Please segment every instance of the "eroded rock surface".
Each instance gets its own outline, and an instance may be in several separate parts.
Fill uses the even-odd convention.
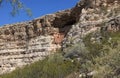
[[[64,11],[58,12],[54,14],[44,16],[40,18],[35,19],[31,21],[20,23],[13,24],[4,26],[0,28],[0,74],[12,71],[13,70],[17,67],[21,67],[27,64],[29,64],[35,61],[40,60],[49,55],[50,54],[54,53],[56,50],[61,48],[61,43],[63,39],[71,27],[71,24],[75,23],[75,17],[73,20],[72,17],[70,15],[70,11],[72,10],[66,10]],[[73,21],[72,23],[70,22]]]
[[[120,29],[120,9],[119,0],[80,0],[82,1],[78,2],[76,6],[71,9],[65,10],[66,11],[61,11],[56,13],[47,15],[39,18],[37,18],[31,21],[13,24],[4,26],[0,28],[0,74],[6,73],[12,71],[17,67],[21,67],[27,64],[29,64],[38,60],[40,60],[53,53],[57,51],[55,50],[62,48],[64,51],[69,45],[74,44],[80,42],[81,42],[81,38],[87,34],[95,31],[99,31],[101,28],[106,29],[110,31],[119,31]],[[106,23],[105,27],[101,25],[102,23]]]

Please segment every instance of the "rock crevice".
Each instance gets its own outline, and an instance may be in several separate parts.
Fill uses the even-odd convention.
[[[30,21],[19,23],[8,25],[6,25],[2,27],[0,27],[0,74],[7,73],[14,70],[17,67],[21,67],[27,64],[29,64],[38,60],[40,60],[51,54],[53,54],[56,50],[61,48],[62,46],[62,49],[66,48],[66,46],[71,44],[71,43],[75,44],[76,43],[81,42],[81,37],[89,33],[97,30],[101,28],[99,23],[102,22],[107,19],[114,18],[112,17],[114,14],[114,17],[120,13],[119,8],[120,10],[119,1],[119,0],[80,0],[82,1],[78,2],[76,6],[71,9],[66,10],[54,13],[55,14],[49,14],[45,16],[43,16],[39,18],[34,19],[31,21]],[[108,30],[115,30],[115,27],[114,29],[115,26],[118,32],[120,29],[120,25],[117,19],[115,20],[110,20],[107,25],[106,24]],[[115,9],[115,13],[111,12]],[[111,5],[114,5],[111,7],[107,7]],[[103,8],[100,7],[102,6]],[[75,41],[70,41],[73,40]],[[103,11],[104,9],[104,13]],[[116,24],[117,22],[117,26]]]

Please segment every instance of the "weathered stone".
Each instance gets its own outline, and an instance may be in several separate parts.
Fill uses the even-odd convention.
[[[6,25],[2,27],[0,27],[0,74],[7,73],[12,71],[17,67],[21,67],[27,64],[29,64],[42,59],[51,54],[52,54],[58,49],[62,48],[64,50],[63,51],[70,45],[72,45],[78,43],[82,43],[82,38],[89,33],[93,32],[100,29],[102,25],[100,24],[103,22],[107,23],[105,27],[103,25],[103,29],[105,29],[106,26],[106,30],[115,31],[119,31],[120,29],[120,16],[118,15],[112,17],[112,15],[108,15],[111,13],[106,13],[106,14],[102,12],[101,7],[105,7],[102,9],[105,9],[110,12],[115,9],[119,9],[120,9],[119,5],[118,7],[119,1],[120,0],[81,0],[76,6],[71,9],[66,10],[62,11],[52,14],[47,15],[39,18],[37,18],[31,21],[19,23],[8,25]],[[113,5],[112,7],[108,7],[108,5]],[[119,15],[119,10],[117,11]]]

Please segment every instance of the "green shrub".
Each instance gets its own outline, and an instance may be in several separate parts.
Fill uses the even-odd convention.
[[[93,71],[97,71],[97,73],[93,75],[93,77],[91,78],[119,78],[120,76],[120,47],[119,49],[120,45],[120,32],[107,32],[107,37],[101,33],[98,34],[101,34],[102,38],[101,42],[99,45],[97,42],[93,43],[89,40],[94,36],[95,38],[94,34],[90,34],[84,38],[84,42],[86,46],[89,51],[90,59],[82,64],[81,65],[81,69],[83,70],[87,70],[83,72],[85,73],[86,72],[88,73]],[[111,38],[111,41],[109,42],[108,41],[109,38]],[[116,46],[113,44],[117,43],[117,45]],[[107,43],[111,43],[109,44]],[[114,46],[116,47],[113,47]]]
[[[22,68],[18,68],[14,71],[12,73],[6,74],[1,76],[0,78],[64,78],[65,76],[69,74],[76,69],[74,63],[73,63],[70,61],[64,61],[64,59],[61,54],[56,54],[54,55],[53,55],[43,60],[41,60],[30,65],[28,65]]]

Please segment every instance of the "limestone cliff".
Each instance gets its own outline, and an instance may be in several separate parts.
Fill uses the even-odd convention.
[[[72,20],[73,22],[71,23],[74,23],[74,19],[70,16],[70,10],[66,10],[66,11],[59,12],[54,14],[44,16],[40,18],[35,19],[31,21],[19,23],[14,24],[10,25],[7,25],[0,28],[0,73],[3,73],[8,72],[13,70],[17,67],[21,67],[22,66],[33,62],[41,59],[50,54],[51,54],[61,47],[60,45],[65,35],[68,31],[70,29],[69,26],[69,22],[70,24]],[[71,20],[69,20],[70,18]]]
[[[44,58],[48,55],[53,53],[57,51],[55,50],[62,48],[64,51],[67,46],[80,42],[82,37],[91,32],[98,31],[102,28],[103,29],[105,29],[109,31],[119,31],[120,29],[120,4],[119,6],[120,1],[118,0],[80,0],[82,1],[78,2],[76,6],[71,9],[65,10],[66,11],[61,11],[56,13],[47,15],[39,18],[37,18],[31,21],[19,23],[8,25],[6,25],[0,28],[0,74],[1,74],[12,71],[17,67],[21,67],[27,64],[29,64],[38,60],[40,60]],[[104,23],[106,24],[103,28],[102,24]]]

